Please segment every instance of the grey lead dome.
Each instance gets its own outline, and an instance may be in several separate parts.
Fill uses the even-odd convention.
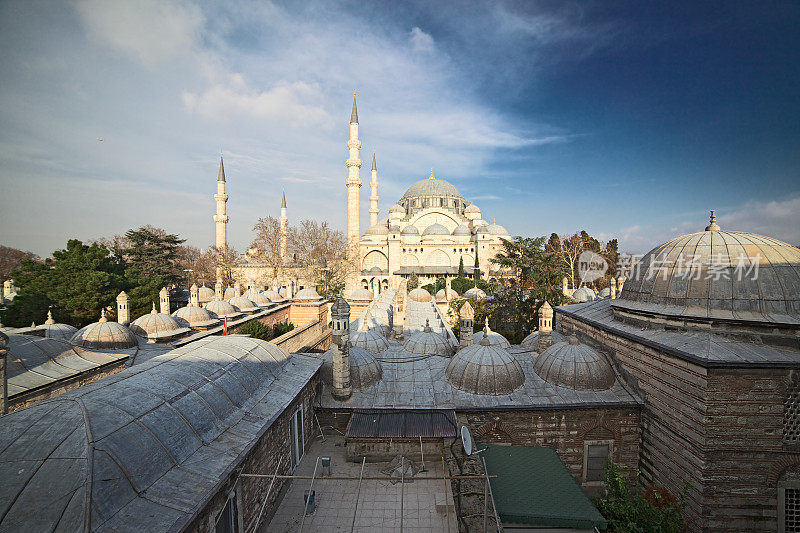
[[[497,395],[509,394],[524,384],[525,376],[522,367],[508,351],[498,345],[490,345],[485,341],[481,344],[473,344],[459,351],[453,358],[445,369],[445,374],[448,382],[454,387],[466,392],[482,395]]]
[[[602,355],[589,346],[583,344],[574,336],[570,336],[567,341],[558,342],[543,351],[534,361],[533,370],[543,379],[553,385],[566,387],[576,390],[590,390],[597,391],[609,389],[615,383],[615,374],[609,361]]]
[[[427,178],[414,183],[405,193],[401,199],[420,197],[439,196],[463,198],[461,194],[455,186],[445,180],[436,178]]]

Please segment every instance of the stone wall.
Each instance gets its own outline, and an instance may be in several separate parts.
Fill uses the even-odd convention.
[[[331,330],[326,322],[314,321],[297,326],[292,330],[274,339],[270,342],[285,349],[291,353],[302,352],[306,352],[314,350],[325,350],[330,347],[331,339]]]
[[[444,453],[442,438],[429,439],[406,439],[348,438],[346,444],[346,456],[348,461],[360,462],[362,457],[366,457],[366,462],[388,462],[401,454],[421,466],[423,459],[428,463],[435,461],[440,464]]]
[[[318,434],[313,418],[314,414],[312,402],[317,381],[316,376],[303,389],[295,400],[278,417],[263,435],[255,446],[242,460],[238,467],[221,485],[217,493],[185,530],[203,533],[215,531],[214,522],[226,503],[230,492],[235,489],[237,506],[239,514],[239,531],[252,531],[257,529],[255,523],[270,484],[271,478],[246,478],[237,476],[238,471],[272,476],[281,464],[278,473],[282,475],[290,474],[290,454],[289,427],[291,418],[302,402],[303,408],[303,421],[306,449]],[[281,491],[288,480],[276,479],[269,496],[269,501],[261,517],[260,525],[267,524],[278,505]]]
[[[327,308],[326,302],[320,301],[321,302],[303,303],[292,303],[290,308],[289,321],[295,325],[315,321],[320,321],[326,324],[328,323]]]
[[[776,368],[705,368],[583,323],[571,317],[559,315],[559,326],[562,332],[573,328],[602,344],[617,360],[644,394],[646,403],[643,419],[644,426],[640,466],[645,481],[679,494],[686,482],[691,483],[687,516],[693,531],[776,531],[777,479],[786,467],[800,462],[799,450],[782,445],[783,407],[789,383],[789,370]]]

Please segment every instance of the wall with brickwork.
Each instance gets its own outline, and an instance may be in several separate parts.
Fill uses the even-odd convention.
[[[327,313],[327,304],[323,301],[316,303],[293,303],[290,307],[289,321],[296,325],[303,324],[314,321],[320,321],[327,324],[328,320]]]
[[[564,331],[574,328],[600,343],[613,354],[645,394],[644,429],[641,456],[641,468],[646,481],[679,493],[687,481],[692,483],[687,515],[692,531],[776,531],[777,479],[785,468],[800,461],[800,450],[782,444],[783,407],[789,383],[789,370],[776,368],[704,368],[580,322],[571,317],[559,315],[559,327]]]

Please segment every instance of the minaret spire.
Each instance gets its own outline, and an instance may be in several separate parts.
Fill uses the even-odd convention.
[[[361,142],[358,138],[358,121],[355,92],[350,122],[350,137],[347,143],[349,154],[346,164],[348,171],[348,176],[345,183],[347,188],[348,228],[347,236],[348,242],[348,259],[354,261],[358,259],[360,231],[359,213],[360,209],[359,190],[362,184],[359,173],[362,162],[359,158],[359,151],[361,147]]]
[[[281,207],[281,211],[279,220],[280,224],[280,252],[281,258],[285,258],[287,253],[287,240],[288,230],[287,226],[288,222],[285,194],[285,189],[283,192]]]
[[[369,211],[370,217],[370,226],[376,226],[378,223],[378,216],[379,212],[378,203],[379,197],[377,191],[378,187],[377,176],[377,171],[375,153],[373,150],[372,166],[371,170],[370,193],[369,199],[370,205]]]
[[[226,204],[228,197],[225,191],[225,177],[222,153],[220,155],[220,161],[217,182],[217,192],[214,196],[216,203],[216,213],[213,218],[216,226],[216,247],[218,252],[218,264],[227,247],[226,244],[226,228],[229,218],[226,214]],[[221,264],[217,265],[217,279],[221,278]]]

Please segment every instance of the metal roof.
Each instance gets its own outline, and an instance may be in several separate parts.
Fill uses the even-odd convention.
[[[0,531],[118,531],[122,530],[155,531],[183,529],[207,503],[240,460],[315,374],[322,362],[301,356],[290,357],[287,352],[266,342],[239,336],[206,338],[93,383],[0,418]]]
[[[433,438],[456,437],[458,433],[458,424],[454,410],[449,409],[437,410],[403,410],[384,409],[380,410],[355,410],[351,417],[347,432],[347,438]]]

